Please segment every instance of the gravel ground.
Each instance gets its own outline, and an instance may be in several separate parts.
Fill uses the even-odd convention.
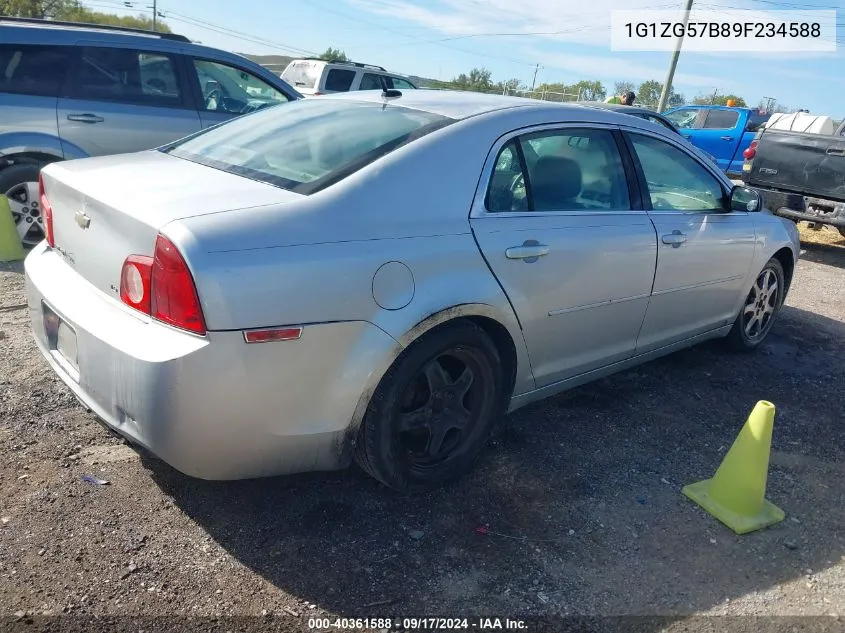
[[[480,467],[456,485],[421,496],[405,497],[384,489],[357,470],[234,483],[210,483],[186,478],[157,460],[131,449],[88,416],[44,364],[29,335],[20,264],[0,265],[0,614],[159,615],[275,615],[292,627],[319,613],[355,616],[561,615],[661,615],[681,619],[692,614],[845,615],[845,441],[842,351],[845,347],[845,241],[832,239],[826,244],[806,244],[790,298],[765,347],[751,355],[729,354],[717,343],[708,343],[529,407],[512,415]],[[768,398],[778,406],[767,496],[788,513],[784,523],[743,537],[736,536],[679,494],[682,485],[710,476],[755,403]],[[80,480],[85,473],[111,482],[98,487]]]

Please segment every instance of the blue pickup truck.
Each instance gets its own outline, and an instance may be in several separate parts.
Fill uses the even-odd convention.
[[[744,159],[743,152],[748,148],[762,124],[766,122],[770,115],[761,113],[756,109],[723,106],[703,105],[687,105],[664,111],[664,116],[674,123],[680,130],[681,134],[693,144],[713,157],[719,167],[730,176],[741,176]]]

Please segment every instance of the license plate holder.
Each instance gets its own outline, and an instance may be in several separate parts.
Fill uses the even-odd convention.
[[[48,345],[51,353],[74,379],[78,380],[79,374],[77,336],[75,330],[45,303],[42,302],[43,321]]]

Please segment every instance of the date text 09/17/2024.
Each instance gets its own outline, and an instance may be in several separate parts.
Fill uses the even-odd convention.
[[[379,631],[394,630],[403,630],[407,631],[420,630],[525,630],[527,626],[523,620],[516,619],[491,617],[485,618],[448,618],[423,617],[419,618],[308,618],[308,630],[319,631],[346,630],[375,630]]]

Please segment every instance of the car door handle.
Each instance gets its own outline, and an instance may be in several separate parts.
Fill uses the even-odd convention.
[[[550,249],[547,245],[535,243],[507,248],[505,252],[507,258],[510,259],[534,260],[549,253]]]
[[[84,114],[69,114],[67,117],[68,120],[72,121],[88,123],[95,123],[104,122],[104,118],[93,114],[86,113]]]
[[[734,140],[734,137],[730,136],[721,136],[720,139],[724,141],[730,141]]]
[[[834,156],[845,156],[845,149],[835,148],[829,148],[826,150],[826,154]]]
[[[663,244],[672,245],[674,249],[679,247],[686,242],[686,235],[677,230],[672,232],[674,233],[663,235],[662,240]]]

